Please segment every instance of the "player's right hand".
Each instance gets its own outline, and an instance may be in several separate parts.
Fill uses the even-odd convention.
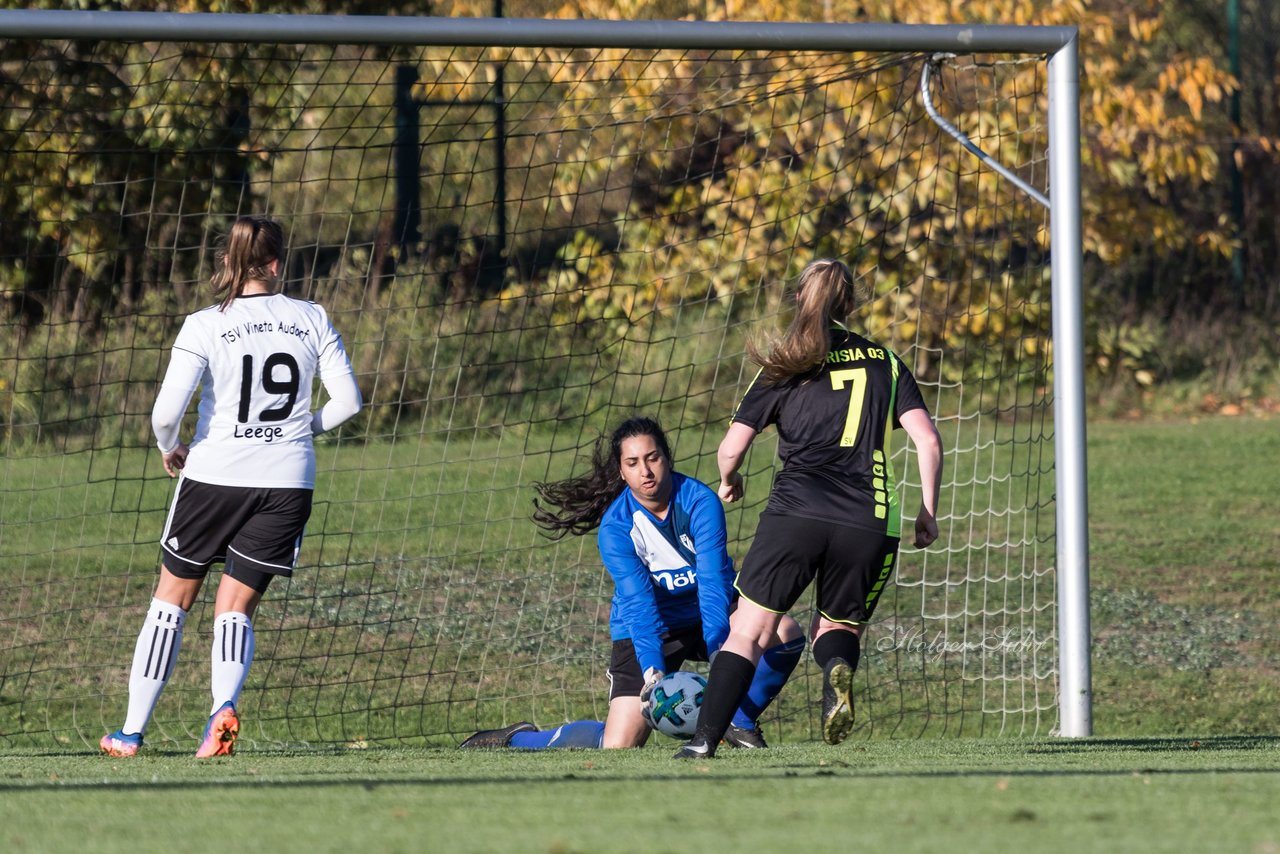
[[[735,471],[727,478],[723,478],[717,491],[720,498],[726,503],[733,503],[742,498],[744,491],[744,484],[742,475]]]
[[[178,476],[185,465],[189,451],[188,446],[180,442],[177,446],[170,451],[162,454],[162,460],[166,472],[171,478]]]

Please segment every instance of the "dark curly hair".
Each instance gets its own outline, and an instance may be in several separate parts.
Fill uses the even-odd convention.
[[[626,420],[616,428],[607,444],[603,436],[597,441],[593,450],[591,470],[585,474],[554,482],[537,482],[533,486],[547,507],[534,498],[533,520],[553,539],[559,540],[568,534],[583,535],[597,528],[606,510],[626,486],[620,474],[622,442],[636,436],[651,436],[669,462],[672,455],[665,433],[656,420],[644,416]]]

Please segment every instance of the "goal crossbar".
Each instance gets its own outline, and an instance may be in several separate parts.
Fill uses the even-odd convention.
[[[866,24],[820,24],[787,22],[621,21],[498,18],[453,18],[225,13],[116,12],[47,10],[0,10],[0,36],[33,39],[103,39],[121,41],[182,40],[324,44],[445,45],[506,47],[514,46],[826,50],[875,51],[882,50],[1053,54],[1075,43],[1078,28],[1065,26]]]

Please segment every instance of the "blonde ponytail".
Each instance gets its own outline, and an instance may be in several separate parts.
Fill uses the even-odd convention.
[[[826,357],[829,345],[829,330],[833,322],[846,320],[857,307],[858,301],[854,277],[848,266],[839,260],[822,259],[811,262],[800,274],[796,296],[796,312],[786,331],[780,339],[768,341],[763,349],[748,341],[747,350],[749,358],[761,367],[766,382],[775,383],[811,372],[822,364]]]

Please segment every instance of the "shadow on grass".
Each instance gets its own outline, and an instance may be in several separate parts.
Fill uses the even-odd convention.
[[[1145,765],[1116,768],[1022,768],[1010,767],[903,770],[866,768],[861,763],[833,757],[814,762],[753,765],[742,773],[704,775],[707,768],[733,764],[733,759],[671,762],[669,773],[628,774],[624,773],[567,772],[551,776],[532,775],[508,776],[465,776],[454,773],[437,776],[373,777],[366,775],[331,775],[321,779],[282,779],[278,771],[260,780],[236,779],[236,785],[266,785],[304,789],[356,787],[369,791],[384,788],[593,783],[693,782],[752,781],[762,777],[795,778],[833,777],[889,780],[987,778],[1031,779],[1152,776],[1167,777],[1231,774],[1280,774],[1280,766],[1232,766],[1221,762],[1209,767],[1179,768],[1158,768]],[[1092,754],[1185,754],[1200,751],[1277,751],[1280,747],[1280,736],[1222,736],[1197,739],[1180,738],[1068,739],[1038,742],[1028,747],[1027,755],[1078,756]],[[0,792],[199,790],[222,788],[230,781],[223,779],[160,781],[58,780],[0,783]],[[319,749],[303,751],[255,751],[232,760],[192,761],[202,768],[232,767],[259,759],[313,759],[320,756],[351,755],[351,751]],[[167,759],[191,756],[186,751],[154,751],[140,761],[153,757]],[[23,752],[24,757],[67,758],[66,751]],[[376,751],[360,752],[363,756],[377,756]],[[574,751],[585,756],[591,751]]]
[[[1032,754],[1073,754],[1132,752],[1220,751],[1233,750],[1280,750],[1280,736],[1237,735],[1232,736],[1161,738],[1110,738],[1064,739],[1038,743],[1027,751]]]
[[[754,782],[770,776],[786,778],[842,777],[866,780],[937,780],[971,778],[1012,779],[1091,777],[1095,778],[1200,776],[1230,774],[1279,774],[1275,767],[1213,767],[1189,769],[1134,768],[1128,769],[987,769],[944,771],[864,771],[850,766],[850,770],[807,767],[770,775],[756,769],[744,774],[718,774],[711,776],[697,772],[705,766],[698,764],[685,774],[620,775],[566,774],[555,777],[534,776],[516,777],[461,777],[374,779],[357,777],[291,781],[275,779],[256,781],[236,780],[235,785],[244,788],[259,785],[281,788],[314,789],[357,787],[369,792],[384,788],[443,788],[460,786],[581,784],[694,783]],[[0,792],[161,791],[165,792],[225,789],[230,783],[225,779],[203,781],[158,782],[140,781],[51,782],[35,784],[0,784]]]

